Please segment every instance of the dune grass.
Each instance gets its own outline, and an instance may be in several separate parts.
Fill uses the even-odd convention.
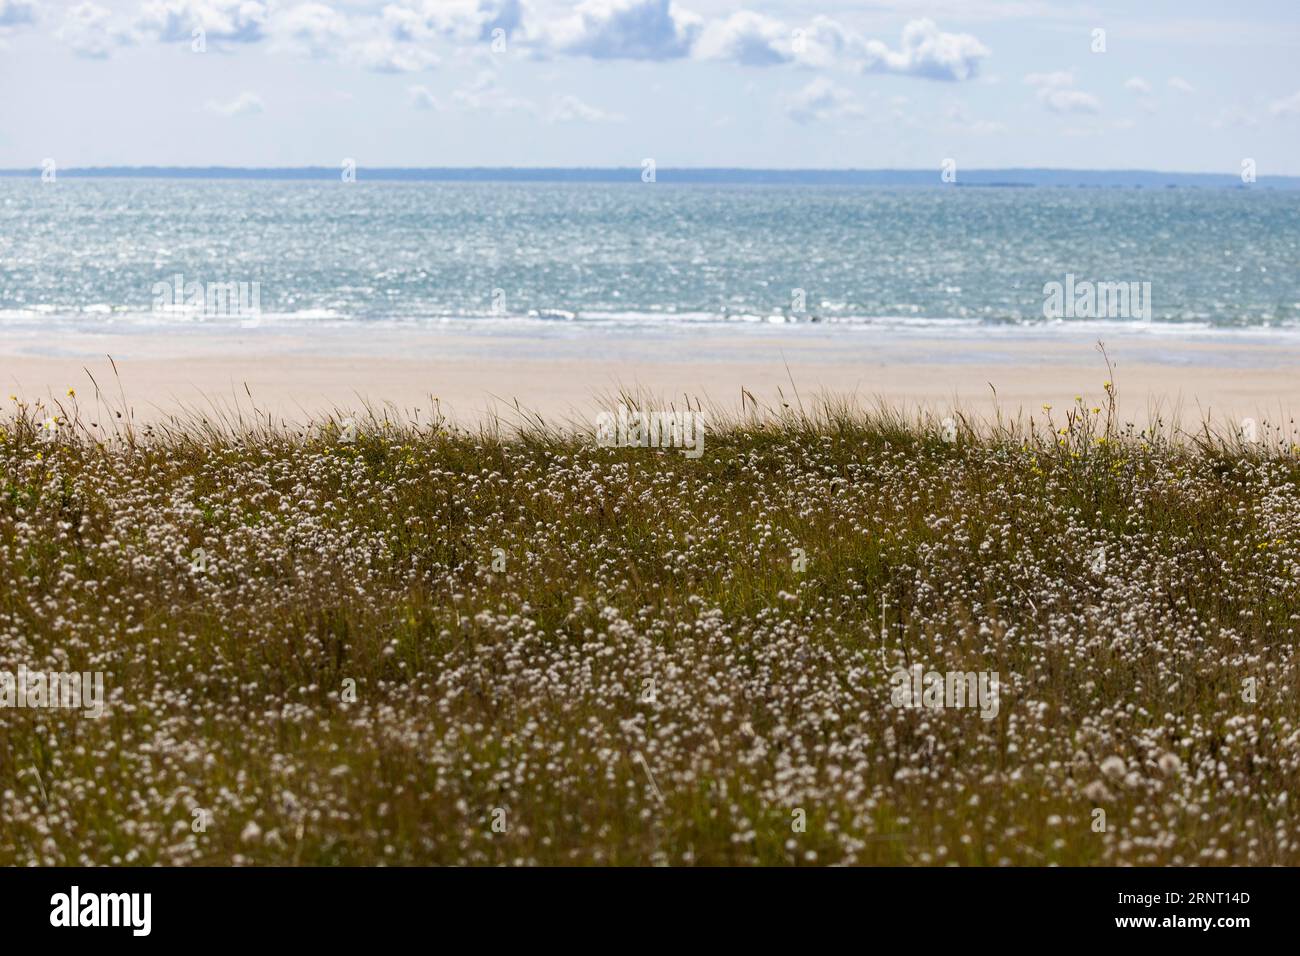
[[[1258,439],[1125,425],[1108,383],[1099,402],[993,423],[908,416],[826,400],[711,414],[703,457],[692,461],[676,450],[598,447],[590,433],[530,419],[465,431],[440,418],[378,409],[301,426],[200,413],[142,428],[99,400],[19,404],[0,426],[0,669],[103,671],[108,703],[100,720],[66,709],[0,708],[0,864],[1297,864],[1300,725],[1295,648],[1300,599],[1300,461],[1294,424],[1260,424]],[[998,711],[896,707],[890,675],[914,665],[939,672],[997,672]]]

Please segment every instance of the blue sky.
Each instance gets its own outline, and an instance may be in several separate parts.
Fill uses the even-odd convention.
[[[1259,175],[1300,173],[1300,3],[1287,2],[1048,2],[1044,0],[757,0],[742,6],[722,0],[391,0],[379,3],[282,0],[152,0],[85,2],[0,0],[0,167],[115,165],[336,165],[347,156],[365,166],[637,166],[648,157],[661,166],[937,168],[945,157],[966,168],[1027,166],[1237,172],[1244,158],[1255,159]]]

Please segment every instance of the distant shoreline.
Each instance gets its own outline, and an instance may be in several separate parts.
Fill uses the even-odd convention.
[[[658,167],[655,171],[656,184],[903,186],[940,188],[948,186],[969,187],[1212,188],[1300,190],[1300,176],[1262,176],[1247,186],[1236,173],[1186,173],[1137,170],[987,169],[957,169],[956,182],[943,183],[938,167],[920,170],[682,168]],[[357,166],[356,179],[361,182],[455,182],[642,183],[642,168],[519,167],[411,168]],[[101,178],[207,180],[339,181],[342,167],[226,167],[115,166],[58,168],[57,178]],[[0,178],[41,178],[41,168],[0,169]]]

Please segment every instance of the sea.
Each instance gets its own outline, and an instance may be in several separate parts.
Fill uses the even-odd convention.
[[[827,334],[1022,336],[1115,331],[1147,336],[1300,337],[1300,190],[1229,188],[929,187],[779,183],[334,181],[0,177],[0,332],[157,331],[332,327],[456,329],[517,335],[553,329],[658,332],[689,328],[788,330],[817,326]],[[1099,293],[1092,308],[1075,290],[1121,288],[1136,295],[1128,304]]]

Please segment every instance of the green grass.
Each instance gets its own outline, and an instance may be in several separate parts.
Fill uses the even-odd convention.
[[[358,417],[356,442],[343,442],[340,416],[306,427],[196,416],[149,426],[67,405],[20,407],[0,426],[0,669],[104,671],[108,703],[99,721],[69,710],[0,709],[0,864],[563,864],[1300,864],[1294,800],[1300,769],[1295,627],[1300,608],[1300,469],[1293,427],[1264,427],[1260,442],[1124,425],[1113,401],[1009,422],[941,422],[826,402],[712,419],[700,460],[669,450],[597,447],[591,435],[536,422],[471,431],[378,410]],[[890,673],[915,662],[937,671],[997,671],[1003,688],[994,720],[969,709],[901,709],[890,702]]]

